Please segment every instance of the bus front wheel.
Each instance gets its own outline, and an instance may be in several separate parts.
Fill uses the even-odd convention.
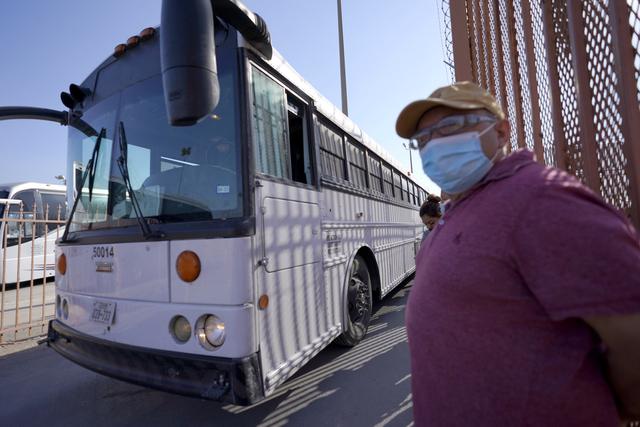
[[[337,344],[350,347],[355,345],[363,339],[368,329],[372,308],[372,298],[371,279],[366,262],[360,255],[356,255],[351,266],[349,281],[347,285],[347,296],[346,301],[347,307],[347,315],[345,329],[343,333],[335,340]]]

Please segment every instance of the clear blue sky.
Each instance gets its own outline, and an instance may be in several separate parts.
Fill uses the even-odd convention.
[[[148,26],[157,26],[160,21],[160,0],[110,1],[63,0],[51,1],[22,0],[0,2],[0,59],[0,106],[20,105],[64,109],[58,94],[72,83],[79,83],[104,59],[111,54],[114,46]],[[394,131],[395,120],[399,111],[410,101],[427,96],[434,88],[448,83],[448,71],[443,63],[442,44],[438,15],[441,0],[343,0],[343,13],[350,117],[409,170],[409,156]],[[243,0],[246,5],[265,19],[270,29],[274,46],[305,78],[338,107],[341,99],[340,90],[336,0]],[[0,121],[0,183],[26,180],[54,182],[53,176],[65,173],[67,128],[50,122],[21,121]],[[418,153],[414,151],[413,163],[416,180],[434,190],[421,169]]]

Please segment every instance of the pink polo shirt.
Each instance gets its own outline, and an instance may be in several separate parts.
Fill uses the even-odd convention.
[[[531,151],[522,150],[514,153],[494,166],[477,189],[463,199],[451,205],[418,254],[416,278],[409,298],[406,319],[411,354],[414,419],[416,426],[556,426],[617,426],[618,418],[612,394],[602,374],[602,359],[598,337],[580,317],[640,313],[640,248],[637,234],[630,224],[596,195],[567,173],[535,163]]]

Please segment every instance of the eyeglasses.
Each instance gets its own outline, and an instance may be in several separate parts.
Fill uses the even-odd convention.
[[[409,139],[409,147],[413,149],[419,149],[423,147],[437,134],[441,136],[447,136],[455,134],[468,127],[476,125],[484,122],[491,123],[495,123],[498,119],[489,116],[472,114],[463,115],[449,116],[444,118],[435,124],[418,132]]]

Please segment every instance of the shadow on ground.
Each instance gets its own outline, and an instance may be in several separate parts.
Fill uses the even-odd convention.
[[[111,426],[115,425],[194,426],[283,426],[406,426],[412,423],[409,356],[404,325],[404,310],[411,282],[407,282],[374,306],[374,313],[367,337],[357,346],[350,349],[331,344],[267,399],[251,407],[241,407],[174,395],[132,385],[96,374],[74,365],[44,346],[0,358],[0,419],[4,425],[76,425]]]

